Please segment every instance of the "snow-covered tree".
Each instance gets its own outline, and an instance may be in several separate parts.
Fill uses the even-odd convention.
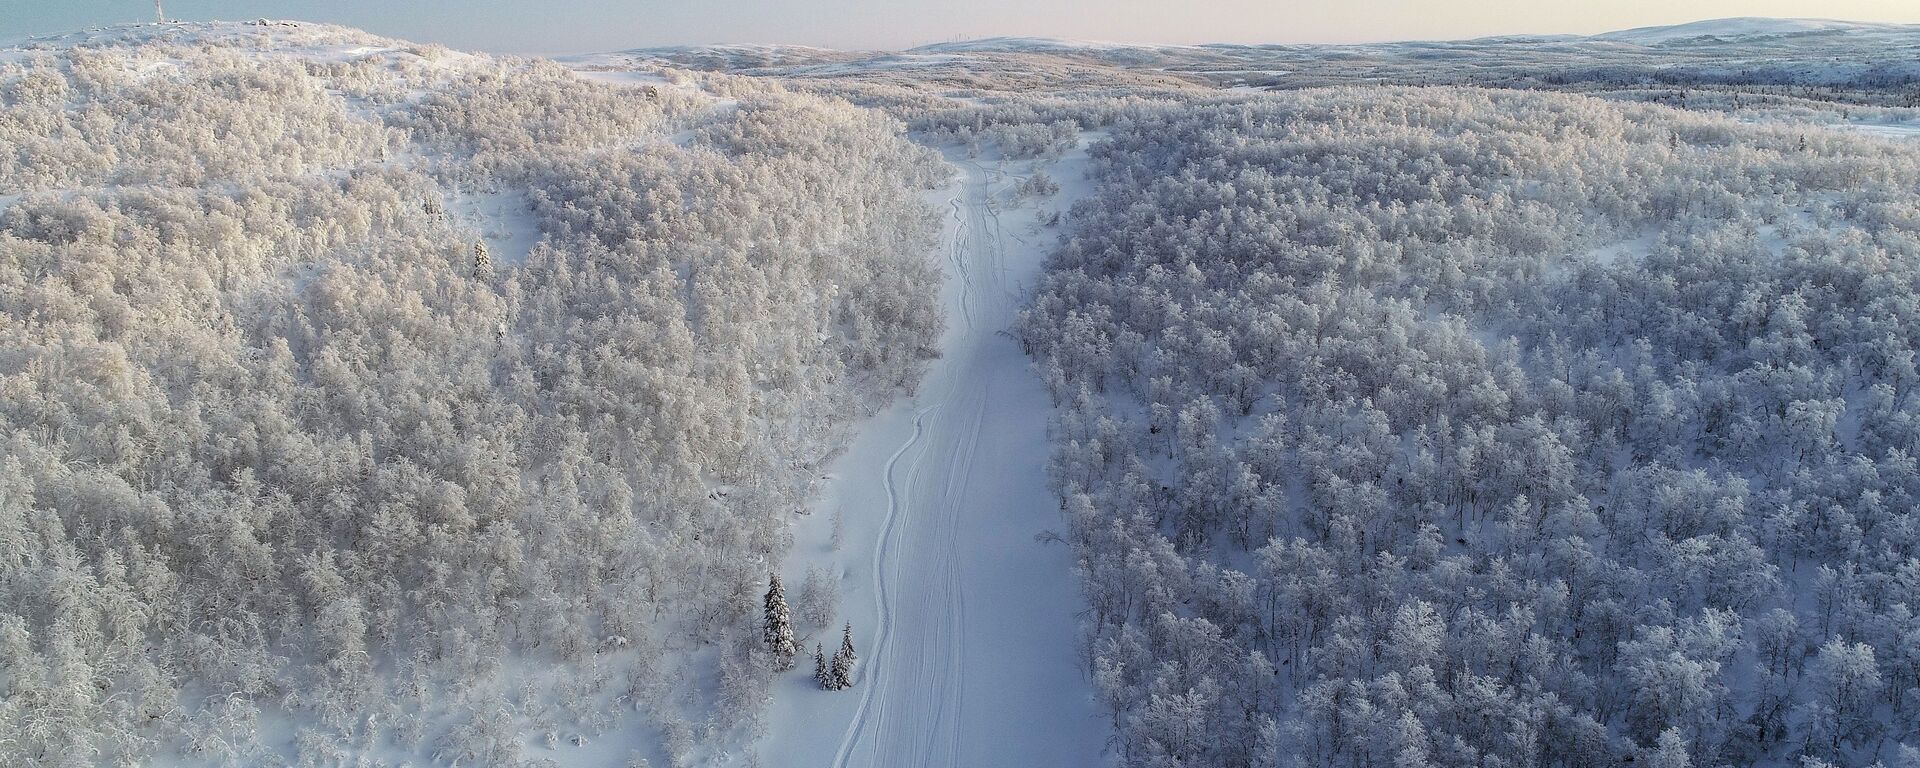
[[[836,615],[840,598],[837,580],[825,568],[809,567],[796,602],[796,609],[801,626],[815,630],[828,627]]]
[[[1803,716],[1808,725],[1808,742],[1823,750],[1836,750],[1844,742],[1872,736],[1878,729],[1871,716],[1876,698],[1884,685],[1872,647],[1863,643],[1852,643],[1835,636],[1823,644],[1808,666],[1806,680],[1813,689],[1812,695],[1803,706]]]
[[[1059,406],[1050,474],[1061,495],[1088,605],[1088,662],[1125,765],[1242,765],[1256,759],[1260,720],[1302,765],[1376,765],[1423,756],[1431,764],[1612,764],[1621,759],[1777,764],[1810,750],[1834,762],[1867,764],[1892,754],[1875,740],[1915,706],[1887,689],[1907,672],[1903,580],[1915,528],[1888,500],[1915,498],[1909,386],[1912,289],[1887,286],[1883,269],[1920,279],[1920,251],[1907,224],[1843,213],[1870,203],[1844,179],[1860,172],[1920,183],[1920,162],[1859,140],[1640,104],[1507,90],[1320,89],[1233,103],[1184,100],[1115,107],[1108,139],[1092,147],[1096,181],[1021,321],[1020,336]],[[1001,109],[995,117],[1044,123],[1061,104]],[[1279,682],[1245,672],[1254,657],[1274,660]],[[1805,660],[1808,638],[1836,637],[1840,645]],[[1814,587],[1805,601],[1788,586],[1805,578]]]
[[[821,688],[828,690],[837,690],[835,680],[827,659],[820,644],[816,644],[816,651],[814,657],[814,679]]]
[[[790,610],[786,602],[781,582],[777,574],[769,574],[769,589],[764,596],[762,630],[763,640],[773,658],[776,671],[792,670],[798,650],[793,633]]]
[[[1687,745],[1678,728],[1670,728],[1661,732],[1654,746],[1650,749],[1642,750],[1642,764],[1655,768],[1689,768],[1692,764]]]
[[[849,624],[844,626],[842,642],[831,660],[829,674],[832,683],[831,688],[838,690],[852,687],[854,683],[852,672],[857,658],[851,637],[851,628]]]

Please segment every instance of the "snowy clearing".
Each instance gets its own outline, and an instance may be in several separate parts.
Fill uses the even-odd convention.
[[[1084,145],[1048,170],[1064,187],[1054,199],[1005,209],[1015,163],[948,157],[963,171],[951,186],[928,197],[951,212],[942,239],[950,258],[943,302],[949,320],[942,351],[916,394],[872,418],[839,461],[814,513],[799,529],[786,576],[796,585],[809,565],[831,564],[841,581],[843,622],[851,622],[862,656],[853,690],[821,691],[801,667],[776,681],[762,758],[793,766],[1065,766],[1098,765],[1105,735],[1075,653],[1079,602],[1066,545],[1041,543],[1036,536],[1061,527],[1057,499],[1046,484],[1048,396],[1008,329],[1055,236],[1037,220],[1086,192]],[[845,547],[834,553],[830,544],[834,512],[844,515]],[[837,642],[837,624],[804,642],[804,650]]]
[[[1849,123],[1836,126],[1841,128],[1883,138],[1910,139],[1920,138],[1920,123]]]
[[[449,200],[448,208],[458,222],[481,236],[487,244],[492,260],[507,265],[521,265],[540,239],[541,233],[525,190],[503,190],[491,192],[456,192]]]

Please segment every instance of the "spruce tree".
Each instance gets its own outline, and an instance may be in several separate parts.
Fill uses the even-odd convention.
[[[484,241],[476,241],[473,247],[473,268],[475,277],[484,277],[492,274],[490,251]]]
[[[831,687],[836,690],[848,688],[853,685],[851,674],[853,666],[857,658],[851,639],[851,631],[849,623],[843,630],[843,642],[832,659],[830,673],[833,685]]]
[[[785,600],[782,586],[778,574],[770,574],[770,587],[765,598],[764,639],[773,655],[776,671],[792,670],[798,650],[792,631],[790,610]]]
[[[829,669],[827,660],[820,645],[816,643],[816,650],[814,660],[815,667],[814,678],[823,689],[834,690],[833,679]]]

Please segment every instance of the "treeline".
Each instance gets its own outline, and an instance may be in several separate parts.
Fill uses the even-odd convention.
[[[1920,723],[1920,533],[1914,350],[1920,339],[1920,150],[1890,142],[1563,95],[1433,88],[1313,90],[1241,104],[1138,106],[1110,123],[1111,139],[1094,148],[1100,191],[1074,210],[1072,236],[1055,255],[1021,330],[1060,406],[1054,463],[1091,612],[1085,653],[1124,766],[1827,765],[1916,764],[1912,733]]]
[[[221,42],[204,39],[97,40],[0,64],[0,349],[0,756],[11,765],[147,764],[532,763],[574,743],[613,738],[691,764],[754,735],[770,668],[756,629],[760,581],[786,549],[788,521],[848,422],[913,382],[940,329],[929,243],[934,224],[918,193],[945,173],[884,116],[751,82],[736,106],[685,87],[642,93],[587,83],[554,66],[396,47],[357,33],[308,27]],[[479,194],[513,194],[541,235],[529,253],[488,252],[484,222],[460,217],[459,201]]]

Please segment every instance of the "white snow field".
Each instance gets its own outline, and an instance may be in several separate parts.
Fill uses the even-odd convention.
[[[839,639],[838,624],[805,641],[801,666],[775,681],[763,765],[912,767],[1087,766],[1099,764],[1107,728],[1096,716],[1075,647],[1081,605],[1067,545],[1041,543],[1036,534],[1060,528],[1059,501],[1046,484],[1048,396],[1016,341],[1006,333],[1054,240],[1054,231],[1037,226],[1042,211],[1062,209],[1084,190],[1085,143],[1049,169],[1063,187],[1056,197],[1011,208],[1014,166],[1029,163],[971,160],[948,153],[960,171],[953,184],[927,198],[949,212],[941,242],[949,253],[943,301],[948,319],[942,350],[917,392],[867,421],[849,450],[838,459],[812,516],[796,529],[796,546],[786,565],[788,584],[799,585],[807,566],[830,565],[841,580],[843,622],[851,622],[860,654],[855,688],[835,692],[821,690],[810,677],[813,643],[831,653]],[[831,546],[834,511],[843,515],[844,545],[837,553]]]
[[[1845,123],[1837,127],[1859,132],[1868,135],[1897,139],[1920,139],[1920,124],[1914,123]]]

